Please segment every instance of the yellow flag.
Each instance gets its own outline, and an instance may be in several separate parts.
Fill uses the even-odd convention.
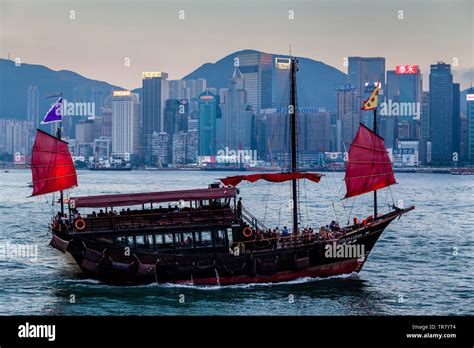
[[[361,110],[372,110],[377,108],[378,104],[378,96],[380,88],[380,86],[381,85],[377,84],[371,93],[368,99],[364,101]]]

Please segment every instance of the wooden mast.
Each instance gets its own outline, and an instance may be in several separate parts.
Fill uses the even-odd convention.
[[[60,196],[61,212],[62,216],[64,213],[64,197],[63,190],[60,190]],[[61,115],[61,119],[59,122],[59,126],[57,129],[57,136],[58,140],[61,140],[62,119],[62,113]],[[62,91],[59,95],[60,98],[62,98]]]
[[[290,119],[291,141],[291,172],[295,173],[298,169],[297,150],[297,116],[296,83],[296,72],[298,68],[298,59],[291,57],[290,84],[290,106],[289,111]],[[292,183],[292,189],[293,211],[293,233],[298,233],[298,203],[297,180],[293,178]]]
[[[377,107],[374,108],[373,121],[373,131],[376,135],[377,133]],[[377,208],[377,190],[374,190],[374,219],[376,218],[378,213]]]

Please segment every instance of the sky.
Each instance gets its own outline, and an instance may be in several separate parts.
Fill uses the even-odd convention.
[[[319,60],[346,73],[345,58],[349,56],[381,56],[386,58],[386,70],[394,69],[396,65],[419,64],[422,70],[426,90],[430,64],[440,61],[452,64],[455,82],[460,82],[462,89],[469,87],[474,81],[474,0],[283,0],[136,0],[132,1],[116,0],[0,0],[0,58],[18,58],[24,63],[45,65],[54,70],[71,70],[87,77],[132,89],[141,86],[141,71],[163,71],[168,73],[170,79],[179,79],[205,63],[214,62],[233,52],[244,49],[254,49],[270,53],[288,54],[290,49],[293,55]]]

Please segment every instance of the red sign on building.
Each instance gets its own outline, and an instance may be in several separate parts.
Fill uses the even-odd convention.
[[[396,67],[396,74],[417,74],[417,69],[418,69],[417,65],[399,65],[397,66]]]

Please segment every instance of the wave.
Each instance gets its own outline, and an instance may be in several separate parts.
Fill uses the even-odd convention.
[[[360,279],[357,273],[350,273],[352,274],[337,275],[323,278],[319,277],[302,277],[290,281],[278,282],[251,283],[228,285],[201,285],[187,284],[165,283],[154,283],[143,285],[136,285],[128,286],[107,284],[95,279],[65,279],[60,281],[63,283],[69,283],[87,286],[97,286],[101,288],[122,289],[128,288],[132,290],[134,289],[147,288],[170,288],[168,289],[176,288],[209,291],[232,289],[244,289],[266,287],[277,287],[281,286],[302,284],[314,282],[322,282],[337,279]]]

